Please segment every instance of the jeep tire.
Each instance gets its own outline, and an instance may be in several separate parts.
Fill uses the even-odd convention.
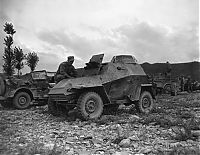
[[[154,104],[152,96],[150,93],[151,92],[145,91],[143,91],[140,96],[139,103],[138,101],[135,105],[137,110],[141,113],[148,114],[151,110],[152,112],[152,110],[154,106]]]
[[[20,109],[25,109],[29,107],[31,102],[31,98],[29,94],[25,92],[20,92],[16,94],[13,100],[13,104],[15,108]]]
[[[82,94],[81,94],[79,98],[78,97],[77,108],[80,115],[84,120],[95,119],[99,118],[103,112],[103,102],[100,95],[95,92],[86,92]]]

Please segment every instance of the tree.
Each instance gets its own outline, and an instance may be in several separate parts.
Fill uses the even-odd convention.
[[[29,52],[26,57],[27,63],[26,64],[30,67],[31,71],[34,71],[39,60],[39,58],[35,52]]]
[[[22,49],[19,47],[17,48],[16,46],[14,50],[15,62],[15,67],[18,71],[18,77],[20,75],[20,71],[24,66],[23,60],[25,59],[25,54],[24,54]]]
[[[6,74],[10,76],[14,74],[15,62],[15,58],[14,53],[12,48],[13,40],[13,36],[16,31],[14,29],[12,23],[8,23],[6,22],[4,26],[4,31],[5,31],[7,35],[5,39],[4,37],[4,43],[6,47],[5,48],[3,56],[4,63],[3,65],[3,69]]]
[[[8,23],[6,22],[4,26],[4,31],[8,34],[12,35],[12,37],[15,32],[16,34],[16,32],[13,27],[12,23]]]

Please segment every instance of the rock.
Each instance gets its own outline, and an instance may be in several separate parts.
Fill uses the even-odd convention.
[[[52,150],[53,149],[55,144],[53,143],[48,143],[50,144],[45,144],[44,147],[50,149],[48,150]]]
[[[153,150],[150,148],[145,148],[139,151],[142,153],[147,154],[151,152]]]
[[[132,147],[134,147],[134,149],[138,149],[139,145],[138,143],[132,143]]]
[[[67,144],[66,143],[65,150],[69,151],[71,148],[69,144]]]
[[[200,137],[200,130],[192,130],[191,132],[193,136]]]
[[[139,120],[141,118],[139,116],[135,115],[131,115],[129,118],[129,119],[134,120]]]
[[[119,146],[124,147],[129,147],[131,142],[129,138],[127,139],[123,139],[119,144]]]
[[[94,146],[98,148],[102,147],[103,146],[97,143],[95,143]]]
[[[139,141],[140,139],[135,135],[131,135],[133,136],[129,137],[130,140],[135,141]]]
[[[118,151],[113,154],[115,155],[129,155],[129,153],[125,151],[119,152]]]
[[[117,133],[119,137],[122,137],[124,133],[123,132],[123,127],[122,129],[121,125],[117,124],[116,127],[117,129]]]

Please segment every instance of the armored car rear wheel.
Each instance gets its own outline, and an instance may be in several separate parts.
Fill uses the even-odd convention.
[[[147,114],[151,111],[152,111],[154,104],[152,96],[150,93],[151,92],[145,91],[141,93],[139,102],[138,102],[135,104],[136,108],[140,113],[143,113]]]
[[[29,94],[25,92],[20,92],[16,94],[13,100],[13,104],[15,108],[20,109],[25,109],[29,107],[31,102],[31,98]]]
[[[78,100],[77,105],[78,112],[79,112],[81,116],[84,120],[95,119],[99,117],[100,117],[103,112],[103,102],[100,95],[95,92],[87,92],[82,94],[81,94]]]

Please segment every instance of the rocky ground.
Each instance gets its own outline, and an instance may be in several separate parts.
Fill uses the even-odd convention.
[[[0,108],[0,154],[39,155],[58,155],[62,154],[73,155],[73,154],[82,155],[110,154],[119,155],[127,155],[131,154],[135,155],[152,154],[168,155],[179,154],[189,155],[187,154],[200,155],[200,93],[194,93],[190,94],[184,93],[174,97],[165,95],[157,97],[157,102],[155,108],[151,114],[147,115],[141,115],[137,113],[133,107],[126,108],[122,106],[115,115],[104,115],[99,120],[93,121],[82,121],[75,117],[73,117],[74,113],[72,112],[68,118],[64,117],[54,117],[47,112],[47,106],[39,107],[35,107],[25,110],[17,110]]]

